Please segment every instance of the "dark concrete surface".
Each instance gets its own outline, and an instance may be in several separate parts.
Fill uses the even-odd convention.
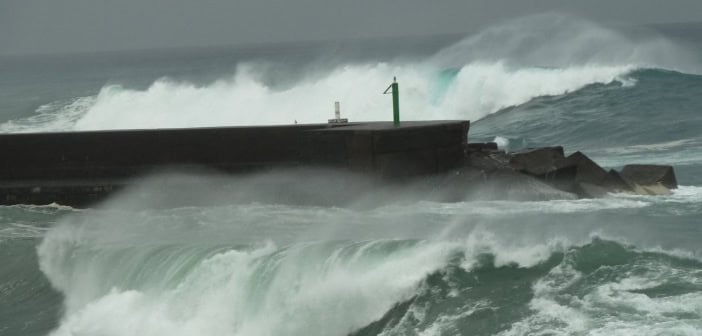
[[[464,146],[467,142],[469,121],[424,121],[420,122],[404,122],[397,128],[390,122],[373,122],[336,125],[321,124],[272,126],[100,131],[19,134],[0,134],[0,148],[2,155],[0,166],[0,204],[42,204],[55,203],[78,206],[88,205],[129,184],[133,179],[165,170],[193,171],[202,168],[226,174],[239,174],[288,167],[320,166],[346,169],[391,180],[411,178],[445,172],[462,164]]]

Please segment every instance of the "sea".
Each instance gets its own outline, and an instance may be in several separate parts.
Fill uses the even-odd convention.
[[[471,119],[469,142],[496,142],[504,151],[563,144],[567,153],[581,151],[606,168],[619,168],[632,162],[673,165],[680,185],[669,195],[651,196],[612,194],[596,199],[531,198],[494,198],[467,184],[465,201],[445,202],[422,193],[379,185],[359,191],[349,186],[345,172],[280,172],[223,178],[233,187],[221,192],[210,176],[189,176],[203,186],[199,204],[171,207],[155,206],[172,193],[146,193],[160,182],[146,179],[91,208],[78,209],[59,204],[0,206],[0,336],[242,335],[246,336],[313,335],[702,335],[702,25],[698,23],[643,25],[604,25],[558,13],[511,19],[468,34],[198,48],[0,57],[0,133],[80,131],[84,130],[322,123],[334,116],[334,102],[340,102],[342,117],[353,121],[392,120],[392,99],[383,93],[395,76],[400,87],[401,120]]]

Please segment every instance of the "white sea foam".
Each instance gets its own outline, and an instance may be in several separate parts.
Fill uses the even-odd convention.
[[[36,225],[21,223],[11,223],[0,226],[0,241],[11,239],[26,238],[41,238],[48,229],[36,226]]]
[[[238,64],[236,74],[222,74],[222,79],[206,85],[195,85],[188,82],[159,79],[142,91],[111,85],[103,87],[97,96],[82,98],[68,104],[52,103],[40,109],[37,116],[5,123],[0,129],[5,132],[131,128],[184,127],[232,125],[282,124],[324,122],[333,114],[333,101],[341,101],[343,115],[353,121],[386,120],[391,119],[391,100],[381,93],[395,75],[400,81],[403,120],[430,119],[479,119],[506,107],[524,103],[538,96],[567,94],[590,84],[619,81],[627,85],[635,85],[625,75],[632,70],[643,67],[677,68],[682,62],[674,45],[659,39],[636,40],[586,21],[555,15],[544,15],[509,22],[489,28],[437,53],[424,61],[387,63],[341,64],[328,70],[308,73],[292,85],[282,87],[272,86],[264,79],[270,68],[256,63]],[[456,75],[444,76],[447,70]]]
[[[363,65],[345,65],[321,76],[304,79],[288,89],[273,89],[258,79],[259,75],[252,72],[255,66],[240,66],[240,70],[231,78],[202,87],[161,79],[143,91],[126,89],[116,86],[104,87],[96,98],[95,102],[75,124],[74,129],[182,127],[228,125],[282,124],[323,122],[330,115],[334,101],[341,101],[343,115],[353,121],[389,120],[391,115],[382,111],[391,111],[391,101],[380,93],[391,77],[397,76],[401,82],[402,106],[402,118],[406,120],[433,119],[478,119],[506,107],[523,103],[537,96],[563,94],[593,83],[609,83],[633,68],[629,66],[600,66],[588,65],[557,69],[531,68],[514,68],[499,62],[475,62],[463,66],[438,103],[434,97],[435,75],[442,70],[431,63],[394,65],[382,63]]]
[[[674,274],[666,269],[641,264],[649,269],[649,277],[638,274],[600,283],[585,297],[569,296],[569,287],[583,280],[583,274],[567,263],[570,248],[593,242],[593,229],[608,227],[600,223],[577,227],[564,223],[552,226],[547,210],[532,223],[527,220],[504,224],[501,216],[489,215],[489,223],[454,210],[449,214],[431,211],[431,203],[420,202],[401,206],[356,211],[334,208],[306,207],[254,203],[230,206],[191,208],[134,213],[111,210],[93,210],[74,213],[48,232],[38,251],[41,268],[51,282],[65,296],[65,313],[54,335],[88,334],[113,335],[189,335],[210,334],[233,335],[344,335],[378,319],[394,305],[421,291],[427,275],[452,264],[469,272],[486,260],[478,256],[494,255],[494,266],[531,268],[551,258],[554,252],[565,253],[565,261],[534,285],[533,315],[514,324],[504,335],[520,335],[539,332],[568,334],[610,330],[615,333],[637,325],[615,325],[592,318],[615,303],[628,308],[644,304],[644,315],[663,316],[656,321],[667,322],[670,314],[699,314],[699,305],[684,302],[698,297],[662,298],[644,302],[635,291],[649,288],[665,281],[657,275]],[[469,317],[477,310],[490,309],[490,303],[466,302],[465,311],[449,312],[415,330],[418,334],[429,335],[449,332],[455,322]],[[389,239],[373,231],[387,224],[390,237],[400,237],[414,231],[419,223],[431,229],[426,216],[437,216],[441,224],[432,229],[439,231],[455,222],[469,229],[425,235],[427,239]],[[286,225],[301,236],[282,245],[266,239],[265,232],[278,234]],[[691,283],[699,274],[674,273],[678,278]],[[418,305],[412,312],[413,318],[426,318]],[[426,213],[412,213],[411,209],[427,209]],[[685,323],[678,323],[674,328],[685,328]]]
[[[388,240],[356,241],[312,238],[284,247],[268,241],[237,248],[235,241],[246,240],[241,235],[249,225],[257,225],[262,232],[276,221],[256,215],[262,205],[233,207],[234,214],[215,209],[215,214],[207,209],[181,209],[175,213],[139,214],[129,217],[104,211],[80,212],[49,231],[38,250],[41,268],[54,286],[64,294],[66,311],[54,335],[90,334],[113,335],[192,335],[209,334],[232,335],[342,335],[364,326],[381,316],[394,304],[411,297],[428,274],[446,266],[452,256],[465,255],[463,267],[470,270],[479,254],[490,253],[496,256],[495,265],[534,266],[569,243],[560,239],[536,245],[530,240],[509,241],[485,228],[475,230],[460,238],[445,240]],[[354,226],[354,216],[372,220],[373,212],[352,215],[336,212],[340,216],[332,217],[319,208],[298,208],[309,225],[323,225],[317,221],[336,220],[340,227]],[[194,213],[190,227],[177,222],[182,211]],[[271,216],[281,219],[294,212],[281,210]],[[208,234],[215,235],[217,240],[208,239]]]
[[[23,119],[13,120],[0,124],[0,132],[5,133],[46,132],[64,131],[74,129],[76,122],[86,114],[94,105],[96,101],[96,97],[90,96],[77,98],[67,101],[58,101],[43,105],[37,109],[36,114]]]
[[[440,244],[404,242],[398,250],[394,241],[303,243],[281,248],[270,243],[247,249],[211,246],[161,245],[159,238],[164,233],[157,227],[149,231],[148,223],[142,223],[142,232],[138,237],[111,229],[105,225],[94,226],[77,224],[60,226],[49,233],[39,249],[42,269],[55,287],[65,294],[66,315],[54,335],[90,334],[113,335],[195,335],[208,334],[231,335],[329,335],[347,332],[367,324],[409,294],[427,273],[444,265],[451,248]],[[152,246],[142,246],[150,240]]]
[[[672,203],[683,204],[698,205],[702,200],[702,187],[696,186],[689,186],[681,185],[677,188],[672,190],[671,195],[661,195],[655,196],[626,194],[626,193],[612,195],[612,196],[622,200],[634,200],[638,202],[642,202],[650,205],[651,204]]]
[[[502,217],[509,217],[532,214],[554,214],[585,213],[596,211],[619,209],[631,209],[644,208],[655,204],[656,198],[640,198],[622,194],[601,198],[587,199],[532,201],[480,201],[445,203],[441,203],[424,201],[420,202],[422,208],[403,210],[425,213],[433,213],[454,216],[483,215]],[[378,208],[379,212],[396,209],[403,205],[391,205]]]
[[[643,291],[670,284],[698,284],[699,271],[676,267],[665,261],[641,259],[632,260],[632,264],[603,266],[593,272],[609,272],[617,275],[610,277],[592,274],[585,275],[571,265],[571,255],[566,255],[563,262],[534,284],[534,297],[529,304],[533,314],[515,323],[500,335],[550,334],[559,335],[581,334],[596,335],[659,335],[663,334],[686,335],[699,335],[698,329],[702,324],[702,296],[697,292],[661,296],[647,295]],[[587,284],[596,279],[595,283]]]
[[[508,148],[510,142],[508,138],[503,137],[499,136],[496,136],[493,141],[494,142],[495,142],[498,147],[498,149],[505,150]]]
[[[48,232],[38,250],[41,269],[64,296],[66,309],[55,335],[344,335],[379,318],[394,304],[410,297],[428,274],[446,266],[452,256],[463,255],[462,268],[470,271],[484,252],[495,255],[495,266],[533,267],[556,252],[589,241],[592,228],[604,227],[602,223],[593,223],[580,230],[563,225],[552,231],[540,216],[536,225],[502,225],[502,219],[532,214],[572,214],[612,209],[646,208],[664,199],[693,199],[700,191],[683,188],[667,198],[615,196],[606,199],[533,202],[476,202],[452,204],[425,203],[387,206],[366,212],[331,208],[292,207],[266,204],[249,204],[212,208],[182,209],[153,213],[128,213],[97,210],[76,213]],[[74,129],[135,128],[316,122],[327,119],[334,100],[341,100],[343,115],[353,120],[389,119],[390,101],[379,94],[395,74],[400,79],[404,119],[478,119],[501,108],[525,102],[536,96],[564,94],[592,83],[610,83],[638,66],[634,51],[623,48],[628,56],[606,64],[588,56],[559,57],[570,62],[549,66],[511,57],[483,59],[464,50],[471,41],[425,62],[410,64],[388,64],[342,65],[327,73],[311,75],[284,89],[267,86],[255,64],[241,65],[235,75],[204,86],[162,79],[145,90],[134,90],[108,85],[81,110],[65,113],[55,108],[57,128]],[[506,334],[551,333],[582,333],[592,326],[590,316],[580,308],[592,301],[594,307],[627,290],[613,286],[600,290],[601,297],[574,298],[570,307],[553,298],[582,274],[566,266],[535,285],[534,316],[514,325]],[[389,221],[393,238],[411,234],[426,214],[443,216],[433,238],[395,240],[374,236]],[[444,69],[463,47],[463,60],[456,64],[456,77],[439,99],[435,96],[435,76]],[[551,42],[540,45],[528,57],[569,48]],[[453,322],[448,315],[420,333],[433,334]],[[8,132],[47,128],[48,122],[34,121]],[[276,241],[285,226],[298,234],[283,245]],[[587,42],[610,33],[599,29],[588,33]],[[498,218],[490,223],[473,222],[475,214]],[[440,231],[453,224],[469,228],[457,236],[454,229]],[[626,330],[609,324],[600,328],[614,332]],[[685,306],[684,312],[699,314],[698,306]],[[588,43],[578,51],[592,50],[592,44]],[[553,327],[554,320],[566,327]],[[371,240],[357,239],[369,235]]]
[[[684,186],[684,185],[677,188],[678,189],[674,189],[672,195],[666,199],[672,202],[680,202],[691,203],[702,202],[702,187],[696,186]]]

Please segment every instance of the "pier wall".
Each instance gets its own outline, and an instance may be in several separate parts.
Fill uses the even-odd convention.
[[[82,205],[95,201],[129,184],[131,179],[165,170],[186,170],[204,168],[228,174],[238,174],[285,167],[319,166],[341,168],[389,179],[400,179],[440,173],[458,165],[462,162],[469,126],[469,121],[434,121],[430,122],[406,122],[395,128],[391,122],[355,123],[331,126],[326,124],[273,126],[101,131],[0,135],[0,148],[3,157],[0,166],[0,204],[28,203],[33,204],[59,203],[69,205]]]

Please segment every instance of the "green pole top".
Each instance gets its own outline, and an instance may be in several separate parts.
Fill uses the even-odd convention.
[[[400,125],[400,121],[399,98],[399,85],[397,82],[396,77],[393,77],[393,83],[385,90],[384,94],[387,94],[390,90],[392,94],[393,104],[393,123],[396,128]]]

